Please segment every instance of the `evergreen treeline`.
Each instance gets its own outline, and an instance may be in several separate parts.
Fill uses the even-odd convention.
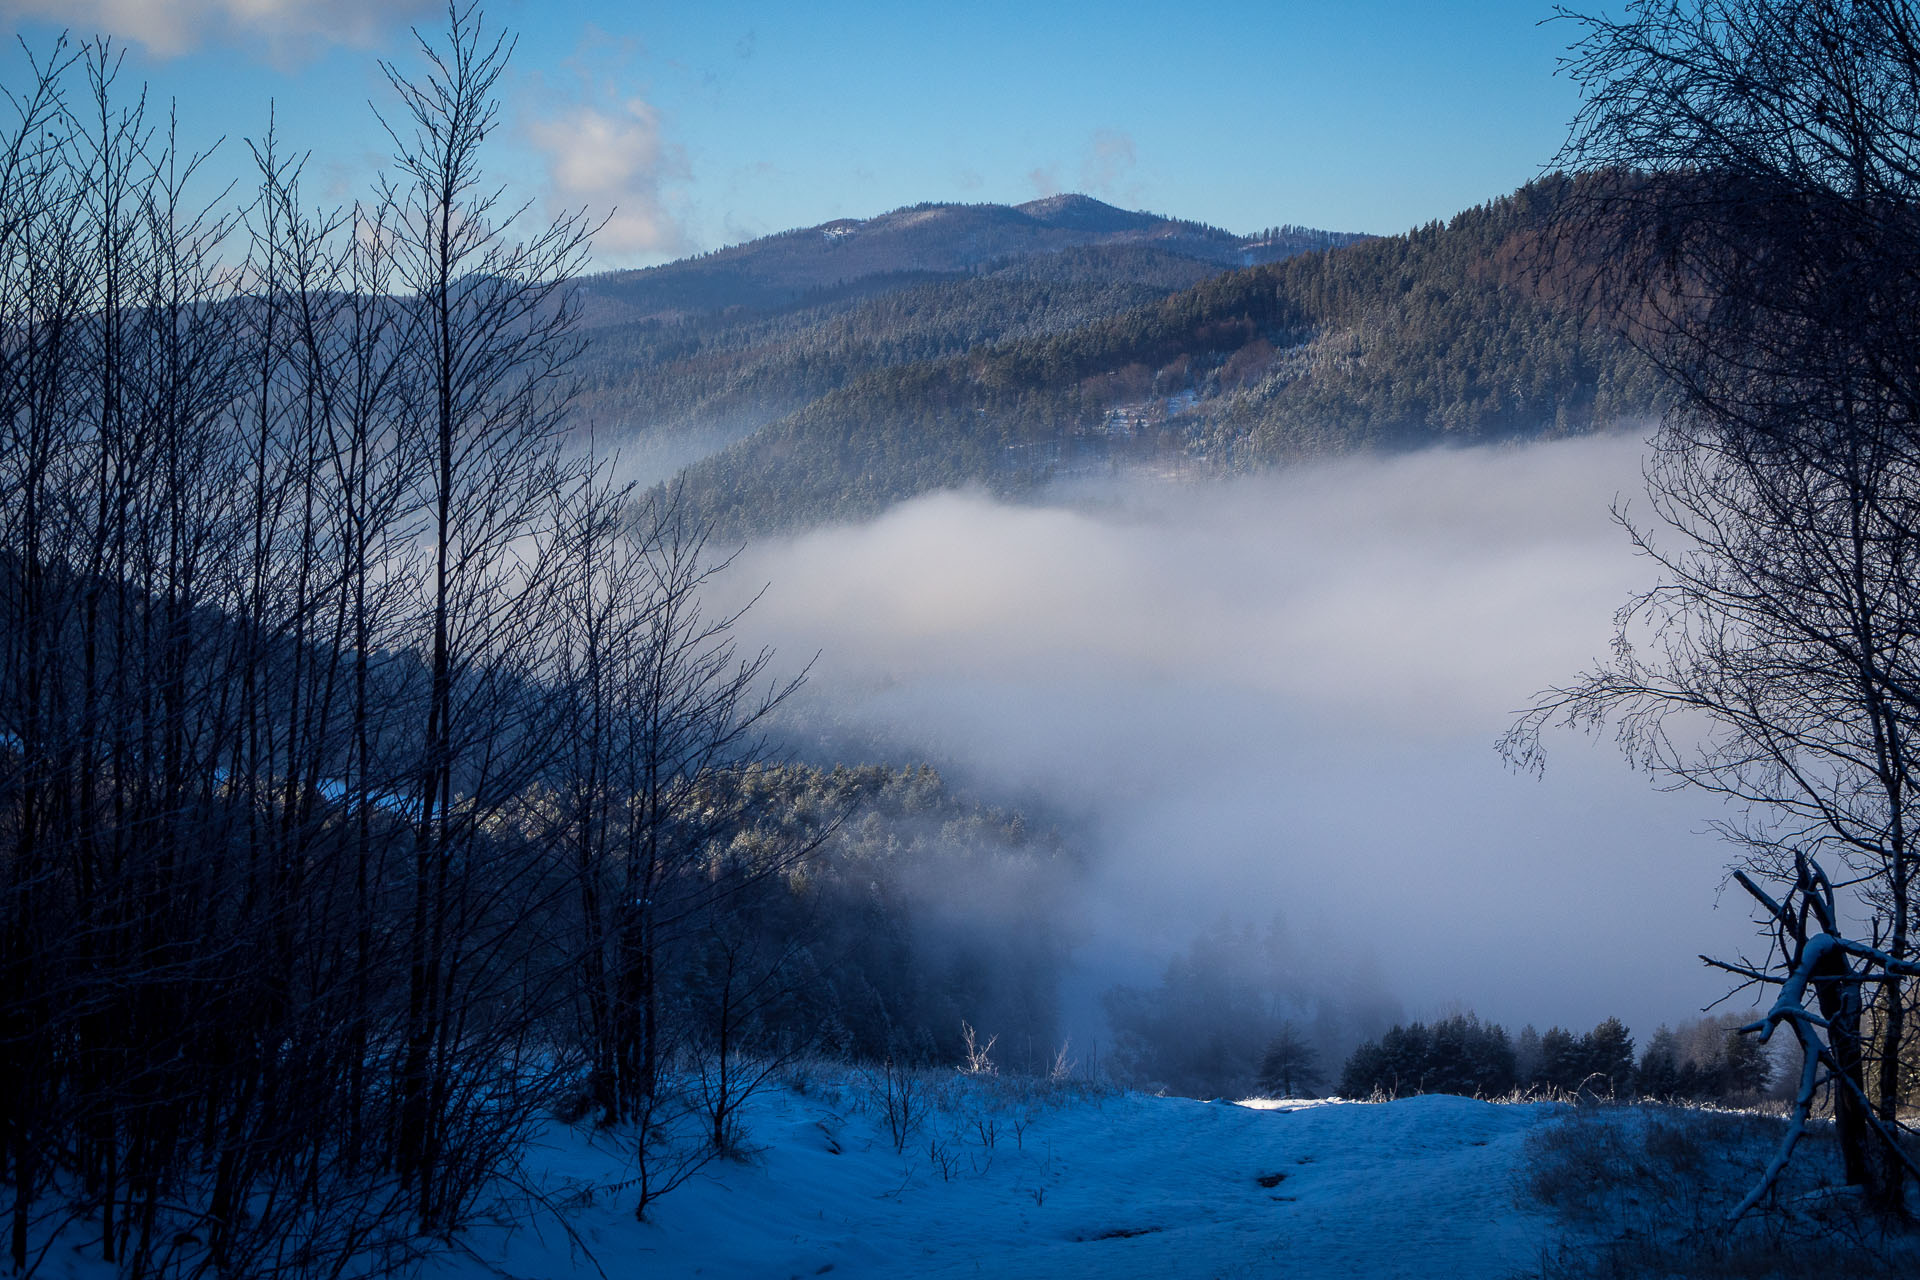
[[[1119,210],[1084,197],[1058,197],[1020,207],[923,205],[868,220],[797,230],[643,271],[606,274],[585,279],[582,324],[594,333],[575,419],[616,440],[637,468],[660,478],[878,369],[938,359],[997,343],[1049,334],[1117,314],[1235,267],[1350,242],[1357,236],[1285,226],[1248,241],[1215,228]]]
[[[1682,1101],[1722,1102],[1750,1100],[1764,1093],[1770,1083],[1771,1068],[1765,1049],[1752,1034],[1742,1034],[1737,1028],[1752,1019],[1734,1015],[1692,1021],[1676,1029],[1661,1025],[1649,1039],[1637,1069],[1636,1088],[1645,1097]]]
[[[1738,1033],[1743,1019],[1724,1017],[1657,1029],[1636,1065],[1633,1039],[1619,1019],[1608,1018],[1584,1034],[1553,1026],[1542,1034],[1529,1025],[1513,1038],[1499,1024],[1483,1023],[1469,1012],[1426,1023],[1399,1025],[1354,1050],[1342,1070],[1339,1090],[1345,1097],[1398,1097],[1432,1092],[1495,1098],[1518,1090],[1607,1097],[1710,1102],[1749,1102],[1759,1097],[1769,1085],[1770,1063],[1755,1037]]]
[[[1429,1021],[1399,1022],[1397,1006],[1347,965],[1300,944],[1277,919],[1264,930],[1222,919],[1169,960],[1155,985],[1118,985],[1104,992],[1103,1003],[1113,1039],[1103,1065],[1117,1080],[1144,1089],[1197,1097],[1312,1096],[1331,1091],[1350,1098],[1399,1097],[1431,1092],[1495,1098],[1519,1092],[1740,1104],[1754,1101],[1769,1088],[1772,1061],[1754,1036],[1738,1030],[1752,1020],[1730,1014],[1657,1029],[1636,1061],[1634,1039],[1619,1018],[1607,1018],[1586,1032],[1525,1026],[1517,1034],[1468,1012]]]
[[[1515,1050],[1505,1030],[1497,1024],[1482,1024],[1474,1015],[1451,1016],[1429,1024],[1418,1022],[1393,1027],[1377,1040],[1361,1044],[1348,1059],[1341,1073],[1340,1092],[1347,1097],[1402,1096],[1425,1093],[1453,1093],[1471,1096],[1495,1096],[1512,1091],[1517,1081]]]
[[[1586,432],[1623,417],[1651,413],[1659,401],[1657,376],[1620,336],[1605,301],[1573,286],[1592,277],[1594,268],[1548,230],[1574,191],[1575,180],[1550,176],[1442,223],[1275,265],[1276,290],[1302,308],[1312,328],[1299,345],[1224,397],[1205,428],[1204,447],[1238,464],[1357,446],[1404,446]]]

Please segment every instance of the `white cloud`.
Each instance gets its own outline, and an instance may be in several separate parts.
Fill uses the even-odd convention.
[[[578,102],[554,114],[533,120],[527,127],[528,137],[544,156],[549,180],[549,204],[553,211],[585,206],[592,217],[607,219],[594,241],[596,257],[604,262],[638,256],[672,255],[688,251],[688,237],[666,198],[666,184],[689,176],[684,151],[664,139],[659,111],[641,98],[629,97],[617,102]]]
[[[1083,191],[1101,194],[1119,194],[1118,188],[1122,179],[1130,173],[1136,163],[1136,147],[1130,135],[1116,130],[1105,129],[1094,132],[1082,161],[1081,175]]]
[[[341,44],[364,47],[375,44],[390,30],[434,9],[433,0],[0,0],[0,12],[15,18],[36,18],[62,23],[84,36],[98,32],[136,41],[157,57],[174,57],[210,43],[261,44],[276,62],[310,56],[320,45]]]

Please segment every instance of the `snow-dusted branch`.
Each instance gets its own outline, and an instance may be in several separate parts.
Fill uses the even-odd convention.
[[[1764,1028],[1760,1033],[1763,1041],[1781,1021],[1790,1022],[1800,1041],[1803,1055],[1800,1080],[1786,1133],[1778,1150],[1756,1185],[1728,1216],[1729,1223],[1737,1222],[1755,1207],[1777,1184],[1805,1131],[1812,1106],[1822,1080],[1820,1068],[1825,1064],[1831,1068],[1826,1049],[1813,1032],[1814,1023],[1824,1027],[1824,1023],[1797,1006],[1785,1008],[1778,1002],[1762,1022],[1742,1031]]]
[[[1885,1159],[1920,1177],[1920,1167],[1900,1148],[1898,1123],[1892,1125],[1876,1114],[1861,1077],[1861,988],[1868,982],[1884,983],[1920,973],[1920,966],[1843,935],[1838,929],[1833,886],[1817,862],[1803,855],[1796,857],[1796,882],[1783,900],[1776,900],[1742,871],[1734,876],[1772,919],[1785,972],[1771,972],[1701,957],[1714,967],[1780,988],[1774,1003],[1763,1017],[1739,1029],[1766,1042],[1783,1023],[1794,1033],[1802,1052],[1802,1067],[1788,1126],[1780,1147],[1755,1186],[1728,1217],[1737,1222],[1773,1192],[1803,1135],[1820,1087],[1830,1083],[1835,1089],[1835,1118],[1851,1184],[1871,1178],[1873,1137]],[[1817,1014],[1806,1006],[1810,991],[1821,1008]]]

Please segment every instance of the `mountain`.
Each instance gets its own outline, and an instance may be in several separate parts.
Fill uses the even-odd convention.
[[[657,481],[876,371],[953,356],[998,343],[1054,335],[1168,296],[1252,260],[1267,260],[1359,238],[1286,226],[1244,238],[1202,225],[1120,210],[1082,196],[1060,196],[1022,206],[921,206],[868,220],[788,233],[646,271],[591,277],[581,283],[588,350],[577,368],[584,384],[575,420],[601,440],[618,442],[629,476]]]
[[[1524,438],[1588,431],[1659,408],[1658,379],[1592,303],[1562,283],[1591,273],[1545,232],[1574,184],[1557,176],[1407,235],[1344,242],[1251,268],[1208,272],[1178,288],[1166,271],[1151,281],[1140,243],[1085,248],[1062,279],[1048,280],[1031,259],[954,285],[924,286],[843,313],[868,344],[902,343],[891,357],[847,361],[832,378],[789,381],[790,406],[680,473],[689,503],[728,534],[772,532],[826,520],[865,518],[914,494],[965,483],[1012,495],[1064,475],[1137,459],[1226,471],[1341,450]],[[1040,213],[1066,219],[1108,217],[1073,202]]]
[[[1351,235],[1284,226],[1261,236],[1243,237],[1200,223],[1123,210],[1084,195],[1061,194],[1015,206],[988,204],[919,204],[863,220],[844,219],[770,236],[696,257],[643,270],[607,274],[587,281],[588,292],[604,322],[718,311],[732,307],[777,308],[819,291],[840,290],[877,278],[963,273],[996,261],[1093,245],[1141,245],[1220,267],[1242,267],[1357,239]]]

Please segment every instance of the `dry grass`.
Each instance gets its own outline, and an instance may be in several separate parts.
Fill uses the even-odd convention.
[[[1773,1115],[1670,1105],[1581,1107],[1533,1132],[1517,1188],[1522,1201],[1547,1208],[1564,1224],[1563,1240],[1534,1273],[1548,1280],[1694,1280],[1818,1277],[1857,1280],[1907,1280],[1920,1273],[1920,1232],[1889,1232],[1839,1187],[1839,1159],[1830,1133],[1817,1129],[1804,1139],[1773,1200],[1735,1226],[1724,1218],[1757,1181],[1780,1140],[1784,1121]]]

